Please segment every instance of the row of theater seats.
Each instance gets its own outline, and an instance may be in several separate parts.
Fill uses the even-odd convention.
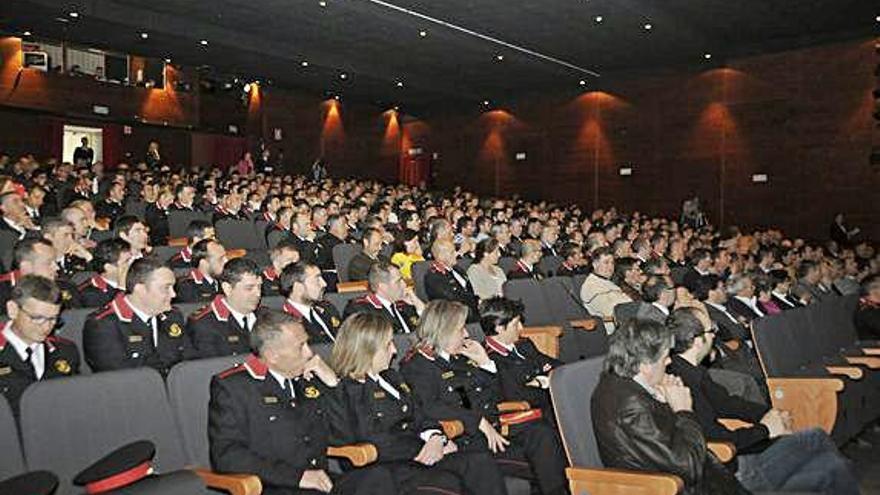
[[[839,445],[850,440],[880,416],[880,342],[859,341],[852,317],[859,299],[855,296],[833,298],[813,305],[758,319],[753,326],[753,340],[766,375],[773,406],[793,412],[796,429],[812,426],[823,427]]]

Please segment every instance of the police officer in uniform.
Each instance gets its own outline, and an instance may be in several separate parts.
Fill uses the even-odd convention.
[[[395,333],[415,333],[419,320],[419,315],[424,307],[424,304],[405,283],[398,268],[388,262],[376,262],[371,266],[368,277],[370,292],[365,296],[351,300],[347,305],[344,311],[345,318],[354,313],[361,312],[370,312],[379,314],[389,319],[393,326]]]
[[[310,343],[334,343],[341,321],[339,313],[333,304],[323,300],[326,284],[320,269],[315,265],[301,262],[288,265],[284,270],[280,278],[283,292],[287,298],[282,307],[284,312],[296,318],[300,319],[308,334]]]
[[[20,280],[12,291],[11,298],[6,304],[9,320],[3,324],[0,333],[0,391],[10,404],[15,415],[18,416],[20,398],[27,386],[37,381],[77,374],[79,367],[79,353],[74,343],[51,334],[61,309],[59,288],[50,280],[36,275],[27,275]]]
[[[264,297],[271,296],[278,296],[282,294],[281,287],[281,275],[284,269],[289,265],[300,261],[300,256],[295,243],[288,239],[282,239],[269,252],[271,264],[263,270],[262,275],[263,279],[262,288],[262,294]]]
[[[328,472],[327,447],[340,440],[349,421],[346,409],[341,402],[337,376],[307,345],[308,336],[300,323],[290,316],[279,312],[270,312],[261,315],[251,335],[255,355],[250,355],[243,364],[219,374],[212,379],[208,429],[212,469],[222,473],[252,473],[260,478],[264,495],[300,495],[326,493],[345,495],[392,495],[397,493],[389,471],[379,465],[352,470],[339,477]]]
[[[192,303],[209,301],[214,298],[220,289],[218,279],[221,275],[227,260],[225,249],[218,241],[211,239],[204,239],[192,246],[191,258],[194,268],[185,276],[178,279],[175,289],[176,295],[175,303]]]
[[[58,269],[56,262],[56,251],[50,242],[44,239],[27,238],[16,243],[13,253],[13,261],[17,269],[0,275],[0,312],[4,312],[6,308],[6,302],[11,296],[12,291],[22,277],[33,274],[47,278],[55,282],[60,291],[62,308],[66,309],[80,307],[82,304],[79,294],[74,285],[67,281],[57,279]]]
[[[455,442],[466,451],[484,451],[487,447],[494,454],[505,474],[536,481],[541,493],[545,495],[567,494],[567,483],[564,471],[566,463],[560,440],[553,426],[539,408],[501,414],[497,406],[502,397],[497,367],[480,344],[467,338],[466,322],[467,308],[459,303],[445,300],[435,300],[427,305],[419,326],[419,343],[408,352],[401,364],[401,372],[412,388],[417,401],[434,418],[439,420],[453,418],[461,421],[464,426],[464,436]]]
[[[555,417],[549,393],[549,373],[563,363],[540,352],[529,339],[521,339],[520,334],[523,328],[523,317],[524,307],[521,302],[499,297],[494,297],[483,301],[480,308],[480,323],[486,338],[484,344],[489,358],[493,360],[497,367],[503,401],[526,401],[534,408],[541,409],[544,417],[551,420]]]
[[[187,323],[188,331],[194,343],[196,354],[201,358],[232,355],[249,354],[251,350],[249,342],[250,334],[254,327],[261,298],[261,283],[260,270],[253,261],[243,258],[237,258],[227,263],[220,278],[220,285],[222,293],[217,295],[210,303],[191,315]]]
[[[85,358],[95,372],[150,366],[165,376],[173,365],[194,356],[191,343],[184,330],[184,322],[181,313],[170,304],[174,296],[174,276],[171,270],[154,258],[143,258],[133,262],[127,274],[125,294],[118,294],[111,302],[88,317],[83,330],[83,342]]]
[[[186,234],[188,242],[187,246],[171,257],[169,261],[170,267],[173,269],[192,267],[192,246],[204,239],[215,239],[215,231],[214,227],[210,222],[203,220],[193,220],[189,222],[186,230]]]
[[[539,241],[532,239],[526,239],[522,244],[520,248],[520,257],[517,259],[516,264],[507,275],[508,280],[523,279],[528,279],[530,278],[538,280],[542,278],[541,274],[537,271],[536,266],[542,257],[542,248]]]
[[[455,441],[446,437],[439,421],[428,417],[414,398],[411,389],[398,372],[389,367],[396,350],[392,339],[393,329],[387,319],[371,313],[354,314],[343,324],[333,349],[332,361],[338,374],[343,377],[341,384],[352,420],[347,443],[372,443],[378,449],[378,462],[392,471],[401,493],[446,493],[505,494],[505,485],[497,465],[489,452],[461,452]]]
[[[125,278],[131,259],[130,245],[122,239],[115,238],[101,241],[94,250],[93,264],[100,272],[89,279],[78,287],[84,307],[102,307],[111,301],[119,294],[125,292]]]
[[[456,267],[456,252],[454,242],[440,239],[433,243],[431,249],[434,260],[424,278],[425,290],[429,300],[442,299],[457,301],[469,308],[468,323],[475,323],[479,321],[478,300],[466,275],[458,271]]]

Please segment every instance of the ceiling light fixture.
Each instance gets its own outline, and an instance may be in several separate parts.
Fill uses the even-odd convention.
[[[342,73],[338,76],[343,80],[346,80],[348,76],[347,75],[346,73]]]
[[[208,40],[204,39],[200,40],[200,45],[203,46],[207,46],[209,44]]]
[[[586,86],[586,84],[587,84],[585,80],[580,80],[579,83],[580,86]]]
[[[302,61],[300,65],[303,67],[307,67],[309,66],[309,62],[307,61]]]
[[[397,87],[400,88],[404,87],[404,83],[402,81],[398,81],[396,84]]]
[[[420,30],[422,31],[419,31],[419,36],[424,38],[425,37],[427,36],[428,32],[424,30]]]
[[[250,92],[252,88],[251,83],[248,83],[244,85],[243,90],[246,93],[250,93]]]
[[[339,100],[341,99],[339,95],[335,95],[333,98],[337,101],[341,101]]]
[[[602,15],[598,15],[594,17],[594,21],[597,23],[602,23],[604,19]]]
[[[146,32],[141,32],[140,34],[140,38],[145,40],[149,38],[149,34]]]
[[[647,23],[643,26],[645,30],[651,30],[653,27],[651,23]]]
[[[319,6],[323,8],[327,6],[327,2],[323,0],[321,0],[318,2]]]
[[[484,106],[488,106],[490,105],[490,101],[489,100],[485,100],[482,102]]]
[[[73,18],[75,19],[79,17],[79,13],[75,11],[72,11],[68,13],[69,17]]]
[[[705,60],[710,60],[712,58],[712,54],[707,52],[703,56]]]
[[[497,62],[498,60],[499,62],[504,60],[504,55],[500,54],[499,54],[495,57]]]
[[[171,64],[172,61],[170,57],[169,58],[165,58],[165,60],[164,60],[166,64]]]
[[[32,35],[31,31],[25,31],[21,34],[23,34],[23,36],[30,36]]]

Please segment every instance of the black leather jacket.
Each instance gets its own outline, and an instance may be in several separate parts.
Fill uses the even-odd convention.
[[[675,412],[666,404],[655,399],[640,385],[631,379],[627,379],[605,372],[591,399],[592,420],[602,462],[609,467],[674,474],[682,478],[685,484],[684,495],[717,495],[750,493],[738,484],[734,477],[707,449],[706,442],[696,417],[692,412]]]

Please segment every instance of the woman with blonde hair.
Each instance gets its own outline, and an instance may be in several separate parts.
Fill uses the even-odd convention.
[[[436,300],[429,302],[421,316],[418,331],[419,342],[408,352],[401,364],[401,372],[412,388],[415,399],[433,419],[457,419],[464,425],[464,435],[456,442],[462,450],[482,452],[488,448],[495,456],[503,472],[508,475],[537,481],[540,492],[545,495],[567,494],[565,471],[565,457],[556,431],[539,409],[502,416],[496,405],[502,400],[497,366],[489,357],[483,346],[469,337],[466,325],[468,310],[462,303],[445,300]]]
[[[463,493],[476,495],[505,493],[504,482],[497,465],[488,452],[478,453],[460,452],[457,444],[445,436],[437,419],[429,418],[414,399],[412,391],[399,373],[389,367],[396,351],[391,323],[382,316],[370,313],[357,313],[344,320],[333,347],[331,364],[341,379],[340,386],[343,399],[349,410],[351,430],[345,439],[346,443],[370,443],[377,447],[379,464],[391,470],[401,493]]]

